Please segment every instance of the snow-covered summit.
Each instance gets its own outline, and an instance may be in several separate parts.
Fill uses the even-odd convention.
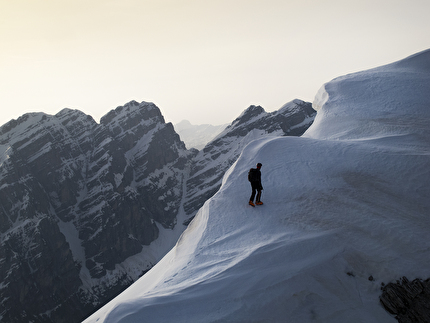
[[[424,89],[430,88],[429,71],[424,72],[430,61],[430,51],[406,59],[417,68],[406,72],[402,62],[336,79],[326,84],[317,96],[314,106],[319,109],[317,120],[303,137],[265,138],[251,142],[224,177],[222,187],[214,197],[207,201],[173,249],[151,270],[127,290],[84,322],[343,322],[396,322],[379,303],[380,285],[407,275],[409,279],[430,277],[430,243],[428,236],[430,225],[430,195],[429,140],[428,131],[430,98]],[[258,161],[263,164],[263,206],[252,208],[247,205],[250,190],[245,173]]]
[[[430,81],[429,65],[430,57],[430,51],[428,50],[391,64],[365,71],[340,77],[322,86],[314,100],[313,108],[319,112],[315,121],[316,125],[309,130],[305,136],[322,139],[358,139],[393,136],[403,136],[420,133],[428,133],[428,124],[430,113],[430,108],[428,104],[430,100],[430,93],[428,85]]]

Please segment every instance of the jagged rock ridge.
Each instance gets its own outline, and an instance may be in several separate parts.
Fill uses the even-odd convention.
[[[131,102],[103,116],[99,125],[91,118],[79,111],[66,109],[54,116],[39,113],[26,115],[3,126],[0,131],[3,154],[0,173],[0,228],[1,232],[0,293],[1,297],[0,312],[4,320],[15,322],[30,320],[44,322],[48,320],[46,313],[50,312],[50,320],[57,322],[68,322],[81,319],[92,312],[95,304],[102,304],[122,290],[153,265],[149,263],[132,276],[125,268],[115,268],[127,258],[140,252],[143,245],[148,245],[158,237],[158,223],[167,228],[174,227],[181,200],[185,170],[190,155],[170,124],[166,124],[158,108],[150,103]]]

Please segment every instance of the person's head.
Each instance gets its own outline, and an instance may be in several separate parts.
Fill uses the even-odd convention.
[[[262,165],[261,163],[257,163],[256,167],[259,169],[263,166]]]

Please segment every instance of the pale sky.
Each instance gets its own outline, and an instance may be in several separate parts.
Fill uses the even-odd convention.
[[[215,125],[229,123],[251,104],[260,105],[269,112],[279,109],[284,104],[296,98],[311,102],[321,86],[335,77],[393,62],[430,47],[430,0],[161,0],[0,0],[0,125],[29,112],[42,112],[54,114],[65,108],[78,109],[92,116],[97,121],[111,110],[132,100],[154,102],[161,110],[166,120],[176,123],[186,119],[195,124],[209,123]]]

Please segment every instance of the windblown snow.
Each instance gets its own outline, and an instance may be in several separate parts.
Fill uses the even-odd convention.
[[[324,85],[315,98],[314,107],[318,112],[314,123],[302,137],[281,137],[255,140],[246,146],[240,157],[224,176],[222,187],[214,197],[207,201],[175,246],[157,265],[119,296],[88,318],[85,322],[314,322],[397,322],[379,303],[380,285],[406,276],[410,279],[430,277],[430,185],[430,49],[392,64],[338,78]],[[250,193],[246,172],[258,162],[262,162],[263,197],[264,205],[254,208],[247,205]]]

